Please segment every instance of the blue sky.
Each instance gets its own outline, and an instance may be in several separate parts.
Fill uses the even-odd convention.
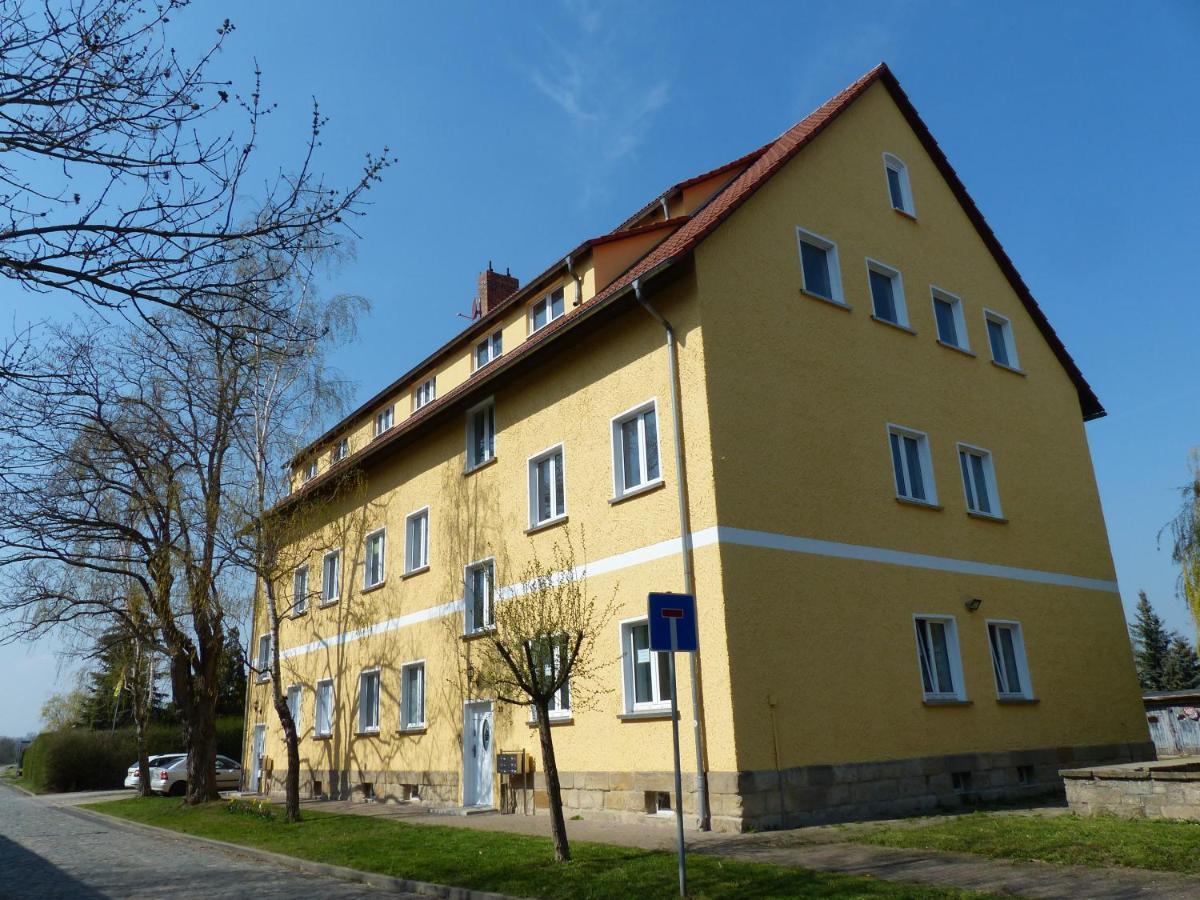
[[[1126,608],[1144,587],[1170,625],[1194,636],[1194,628],[1175,590],[1175,573],[1156,536],[1175,510],[1190,448],[1200,444],[1200,402],[1194,363],[1200,316],[1194,265],[1200,243],[1200,133],[1194,65],[1200,4],[1026,3],[604,3],[342,4],[294,1],[235,5],[207,2],[177,17],[176,45],[186,58],[227,14],[237,25],[218,66],[245,86],[258,59],[267,97],[278,104],[263,133],[262,158],[286,167],[297,157],[313,95],[329,118],[319,164],[334,180],[351,178],[365,152],[388,144],[400,161],[371,196],[355,259],[342,266],[330,288],[365,294],[375,306],[355,345],[336,360],[364,399],[465,325],[477,274],[491,260],[525,280],[587,237],[605,232],[668,185],[745,153],[778,134],[882,59],[893,69],[1110,413],[1087,429]],[[0,650],[0,682],[41,686],[0,696],[0,734],[32,729],[44,694],[61,687],[52,643]],[[26,318],[35,308],[5,289],[0,299]]]

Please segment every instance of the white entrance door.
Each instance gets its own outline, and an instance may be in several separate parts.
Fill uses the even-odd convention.
[[[252,744],[251,773],[251,779],[247,789],[255,793],[260,792],[260,781],[262,770],[262,759],[265,752],[265,745],[266,727],[263,723],[255,726]]]
[[[493,714],[491,701],[466,703],[464,713],[464,806],[491,806],[493,786]]]

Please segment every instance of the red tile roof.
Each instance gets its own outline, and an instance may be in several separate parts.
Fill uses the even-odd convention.
[[[878,80],[886,87],[959,201],[984,242],[1075,385],[1085,421],[1100,417],[1106,413],[933,137],[886,64],[882,62],[767,145],[732,162],[675,185],[667,193],[748,163],[748,167],[689,217],[682,217],[633,228],[628,227],[660,201],[656,198],[611,233],[585,242],[568,255],[574,255],[592,244],[675,225],[679,227],[590,300],[570,311],[488,366],[486,370],[433,401],[364,448],[373,454],[446,406],[536,350],[590,312],[627,291],[636,279],[671,265],[694,250],[696,246]],[[564,267],[566,256],[398,380],[369,401],[313,443],[320,444],[348,426],[353,420],[374,408],[412,376],[458,344],[483,331],[508,308],[527,299],[541,283]],[[323,480],[320,476],[300,491]]]

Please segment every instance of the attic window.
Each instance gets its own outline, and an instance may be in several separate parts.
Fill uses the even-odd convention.
[[[413,410],[416,411],[431,402],[436,397],[436,377],[431,377],[419,385],[415,390],[413,396]]]
[[[316,477],[318,470],[318,463],[315,458],[310,460],[304,465],[302,475],[303,481],[306,482]]]
[[[536,302],[530,307],[530,322],[529,333],[532,334],[544,327],[564,314],[564,291],[561,287]]]
[[[374,420],[374,432],[375,436],[379,436],[392,427],[394,420],[394,406],[389,406],[376,414]]]
[[[884,153],[884,164],[890,201],[893,208],[915,218],[915,210],[907,167],[899,158],[889,153]]]
[[[345,458],[348,454],[348,438],[343,438],[336,442],[336,443],[331,451],[330,458],[331,463],[335,463]]]

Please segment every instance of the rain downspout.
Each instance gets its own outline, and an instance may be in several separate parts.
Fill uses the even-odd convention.
[[[682,417],[675,332],[669,321],[642,296],[641,278],[635,278],[632,285],[637,302],[663,326],[665,331],[673,422],[675,461],[684,587],[684,593],[695,595],[695,582],[692,563],[692,544],[686,485],[686,473],[683,449]],[[696,785],[698,797],[699,824],[700,830],[710,830],[710,814],[707,781],[705,766],[699,663],[699,651],[689,654],[694,737],[696,758]]]

